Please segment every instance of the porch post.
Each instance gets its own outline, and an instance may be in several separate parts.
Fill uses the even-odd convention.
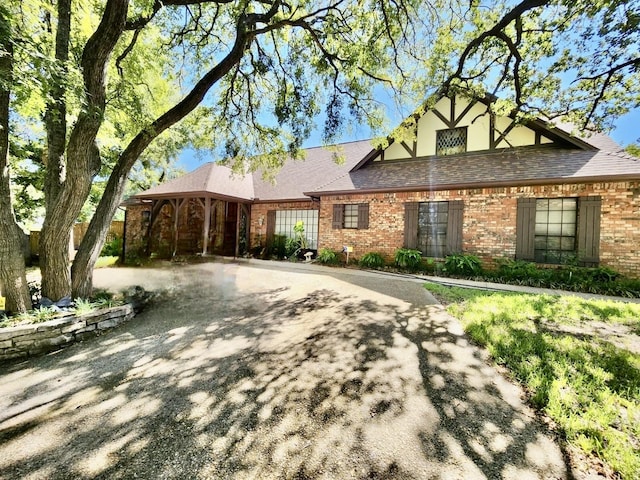
[[[178,226],[179,214],[179,210],[182,204],[181,199],[176,198],[174,206],[174,225],[173,254],[172,256],[175,256],[177,252],[178,234]]]
[[[238,201],[236,212],[237,210],[236,217],[236,233],[235,252],[234,257],[238,257],[239,255],[239,239],[240,229],[241,209],[241,205]]]
[[[203,250],[202,254],[205,255],[207,254],[209,235],[210,227],[211,205],[211,198],[208,196],[205,200],[205,206],[204,204],[205,210],[204,218],[203,237]]]

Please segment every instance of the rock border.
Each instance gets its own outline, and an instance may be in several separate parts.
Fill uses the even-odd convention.
[[[133,318],[135,314],[133,304],[120,305],[94,311],[81,315],[67,314],[42,323],[19,325],[11,327],[0,328],[0,362],[13,359],[30,357],[62,348],[90,336],[94,336],[102,331],[110,329]]]

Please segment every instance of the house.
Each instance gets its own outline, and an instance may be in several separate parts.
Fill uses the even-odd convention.
[[[341,250],[343,245],[353,246],[355,257],[374,250],[391,259],[399,247],[419,249],[424,256],[441,258],[451,253],[466,252],[480,256],[487,265],[498,258],[516,258],[544,264],[554,264],[578,261],[584,265],[604,265],[631,276],[640,276],[640,159],[627,154],[607,135],[578,136],[566,128],[537,120],[517,123],[512,117],[491,114],[488,100],[444,96],[413,122],[414,133],[409,141],[392,138],[386,148],[373,148],[368,140],[339,145],[344,164],[334,163],[334,151],[320,147],[306,150],[306,161],[288,161],[277,175],[275,185],[263,180],[259,172],[243,176],[235,175],[226,167],[209,162],[191,173],[134,196],[127,209],[126,252],[207,253],[237,255],[256,245],[268,244],[276,233],[292,236],[295,221],[303,220],[311,247]]]

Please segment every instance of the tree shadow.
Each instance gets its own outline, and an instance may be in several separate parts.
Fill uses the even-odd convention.
[[[203,273],[143,312],[136,320],[104,336],[71,347],[53,355],[14,364],[0,376],[0,386],[6,393],[0,402],[0,477],[6,478],[253,478],[313,479],[318,478],[408,479],[415,478],[513,478],[520,475],[536,478],[566,478],[572,475],[560,452],[534,417],[522,406],[518,390],[497,376],[441,307],[428,305],[427,296],[421,301],[416,283],[387,280],[373,289],[367,280],[323,277],[304,286],[312,273],[275,273],[268,278],[269,289],[255,284],[256,269],[245,269],[221,278]],[[387,295],[399,291],[405,300]]]

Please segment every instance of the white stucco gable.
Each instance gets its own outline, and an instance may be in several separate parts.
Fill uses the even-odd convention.
[[[452,99],[444,96],[438,100],[432,109],[425,112],[417,121],[417,129],[414,141],[394,141],[380,154],[376,156],[375,161],[398,160],[433,156],[437,154],[437,139],[440,131],[452,129],[462,129],[458,134],[466,137],[464,152],[477,152],[518,147],[549,144],[554,143],[552,139],[544,134],[544,130],[531,128],[519,123],[507,116],[498,116],[491,114],[487,105],[483,101],[471,100],[460,95]]]

